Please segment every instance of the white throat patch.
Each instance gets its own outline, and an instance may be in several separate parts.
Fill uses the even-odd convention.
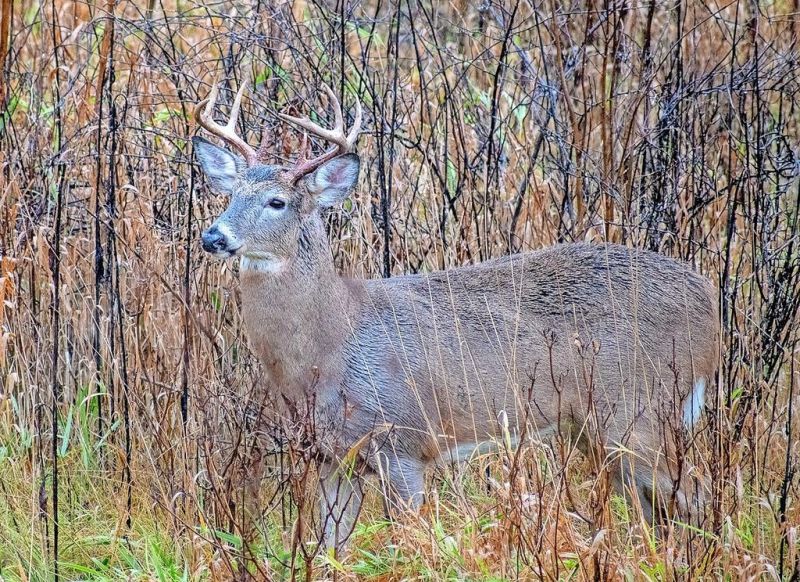
[[[269,253],[264,253],[258,252],[256,253],[247,253],[242,255],[240,263],[240,271],[244,271],[270,273],[279,273],[284,267],[286,261],[275,256]]]

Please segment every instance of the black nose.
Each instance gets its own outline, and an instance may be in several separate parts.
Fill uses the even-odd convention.
[[[202,245],[204,250],[211,253],[218,251],[225,250],[227,246],[227,242],[226,238],[219,230],[216,226],[212,226],[202,234]]]

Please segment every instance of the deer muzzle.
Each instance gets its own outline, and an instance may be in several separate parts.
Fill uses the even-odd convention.
[[[231,234],[227,230],[216,225],[213,225],[201,234],[203,250],[219,257],[228,257],[234,255],[241,246]]]

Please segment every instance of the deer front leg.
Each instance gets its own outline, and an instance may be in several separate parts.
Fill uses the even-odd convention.
[[[416,459],[398,455],[394,452],[380,451],[378,455],[379,471],[384,500],[384,507],[388,517],[395,513],[407,510],[417,511],[424,503],[424,475],[426,467],[425,463]]]
[[[319,474],[319,500],[320,516],[319,529],[320,543],[325,547],[341,550],[352,533],[357,518],[361,509],[363,494],[362,489],[362,477],[335,462],[325,461],[320,465]]]

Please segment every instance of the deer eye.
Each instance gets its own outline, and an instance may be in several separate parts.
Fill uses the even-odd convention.
[[[283,209],[286,205],[285,201],[279,198],[273,198],[269,200],[268,205],[272,208],[278,210]]]

